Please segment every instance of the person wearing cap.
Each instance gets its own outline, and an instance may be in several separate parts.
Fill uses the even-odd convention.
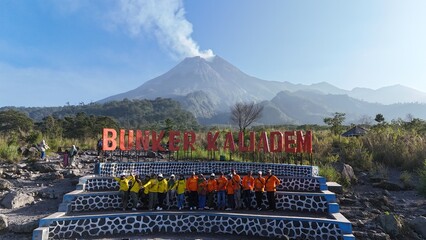
[[[269,208],[267,209],[274,211],[276,210],[276,201],[275,197],[276,187],[280,184],[280,180],[274,175],[273,175],[271,170],[267,170],[267,175],[265,178],[265,189],[267,193],[267,196]]]
[[[148,194],[149,198],[148,207],[149,210],[154,210],[154,208],[157,204],[158,198],[158,179],[156,174],[152,173],[151,176],[150,180],[144,185],[143,184],[143,188],[148,190]]]
[[[198,208],[199,210],[203,210],[206,206],[207,187],[207,181],[204,177],[203,174],[199,174],[198,179]]]
[[[248,171],[246,176],[243,177],[242,182],[243,194],[243,198],[244,204],[246,209],[252,209],[251,205],[252,199],[252,194],[254,186],[254,179],[252,175],[252,171]]]
[[[132,177],[131,181],[133,185],[129,186],[130,190],[129,192],[130,198],[132,202],[132,210],[135,211],[136,211],[139,204],[139,192],[142,186],[143,186],[142,183],[141,179],[139,178],[139,174],[140,173],[136,172],[131,175]]]
[[[173,187],[174,190],[175,188],[177,195],[177,205],[179,210],[182,210],[184,205],[185,200],[186,182],[186,181],[183,174],[180,174],[178,179]]]
[[[121,198],[122,202],[122,207],[123,211],[125,211],[127,207],[129,195],[129,183],[132,179],[134,177],[130,176],[126,177],[125,173],[124,172],[119,174],[120,177],[114,177],[114,178],[119,184],[119,194]]]
[[[172,201],[176,193],[177,192],[173,189],[173,185],[174,187],[176,181],[175,179],[175,175],[173,174],[171,174],[170,177],[167,182],[168,184],[168,190],[166,200],[167,205],[168,209],[170,209],[172,204]]]
[[[260,211],[262,210],[262,206],[263,196],[265,184],[265,178],[262,177],[262,171],[258,171],[257,177],[254,180],[254,187],[255,195],[257,206],[257,210]]]
[[[158,203],[157,210],[163,210],[164,204],[165,198],[166,200],[166,196],[168,189],[168,184],[166,179],[164,178],[162,173],[159,173],[158,176]]]
[[[144,179],[142,179],[140,194],[141,201],[143,206],[143,208],[149,209],[149,188],[143,188],[143,186],[149,182],[151,178],[152,177],[148,174],[146,174]]]
[[[190,210],[196,210],[198,203],[198,178],[195,173],[196,172],[192,172],[191,176],[187,179],[186,183],[186,187],[188,192],[188,204],[190,208]]]
[[[215,179],[215,175],[213,172],[210,176],[210,177],[207,182],[207,206],[204,208],[208,210],[209,209],[213,210],[215,208],[214,199],[214,195],[216,194],[217,190],[217,182],[219,182]]]
[[[227,182],[226,189],[228,202],[227,204],[227,208],[224,210],[233,210],[235,207],[234,192],[235,194],[235,182],[231,179],[233,178],[232,174],[229,174],[227,177]]]
[[[233,169],[231,170],[232,178],[233,183],[234,181],[233,187],[234,185],[234,195],[235,205],[235,209],[240,209],[242,204],[241,193],[242,184],[241,183],[241,179],[240,175],[238,175],[235,169]]]
[[[218,190],[217,197],[217,206],[218,210],[225,210],[226,204],[226,189],[227,183],[228,181],[223,172],[220,172],[220,175],[218,179],[217,180],[217,192]]]

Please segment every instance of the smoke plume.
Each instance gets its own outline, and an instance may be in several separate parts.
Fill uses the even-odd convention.
[[[192,25],[185,17],[185,12],[182,0],[121,0],[115,17],[119,24],[124,24],[131,34],[136,36],[140,35],[144,32],[150,34],[154,34],[158,42],[164,47],[171,51],[173,56],[178,58],[198,56],[205,58],[209,58],[214,56],[213,51],[209,49],[204,51],[200,50],[198,44],[192,39],[191,35],[193,31]]]

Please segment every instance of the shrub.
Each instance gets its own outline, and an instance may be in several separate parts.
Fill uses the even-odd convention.
[[[19,153],[18,152],[18,146],[16,145],[11,145],[5,144],[5,142],[4,141],[0,141],[0,162],[4,161],[9,162],[15,162],[19,161],[21,157]]]
[[[420,169],[418,173],[419,173],[419,179],[420,181],[418,186],[418,190],[422,195],[426,197],[426,161],[425,159],[423,165],[422,169]]]
[[[400,178],[399,178],[401,182],[402,182],[405,189],[411,189],[413,188],[412,181],[412,177],[411,173],[407,171],[403,171],[400,176]]]
[[[319,175],[324,177],[328,180],[326,181],[341,182],[341,174],[332,166],[327,164],[319,167]]]

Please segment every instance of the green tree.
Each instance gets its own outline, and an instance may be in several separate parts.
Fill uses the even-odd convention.
[[[383,115],[379,113],[380,114],[377,114],[374,120],[378,123],[380,124],[385,122],[385,119]]]
[[[339,135],[343,128],[342,123],[344,122],[346,113],[343,113],[335,112],[333,117],[325,118],[324,118],[323,122],[331,127],[332,134]]]
[[[33,129],[34,125],[33,121],[25,114],[21,112],[14,110],[8,110],[0,112],[0,132],[5,133],[17,133],[21,135],[21,136],[26,135],[26,133]]]

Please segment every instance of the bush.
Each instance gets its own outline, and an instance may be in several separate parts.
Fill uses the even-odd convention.
[[[328,180],[327,181],[337,182],[341,182],[341,175],[333,166],[329,165],[324,165],[319,167],[319,175],[324,177]]]
[[[8,145],[4,143],[6,142],[0,141],[0,162],[4,161],[9,162],[16,162],[20,160],[21,158],[20,154],[18,152],[18,146],[16,145]]]
[[[412,177],[411,173],[407,171],[403,171],[400,176],[400,178],[399,178],[401,182],[402,182],[405,189],[412,189],[413,187],[412,181]]]
[[[422,195],[426,197],[426,159],[423,164],[423,168],[420,170],[419,171],[419,175],[420,181],[418,186],[418,190]]]

